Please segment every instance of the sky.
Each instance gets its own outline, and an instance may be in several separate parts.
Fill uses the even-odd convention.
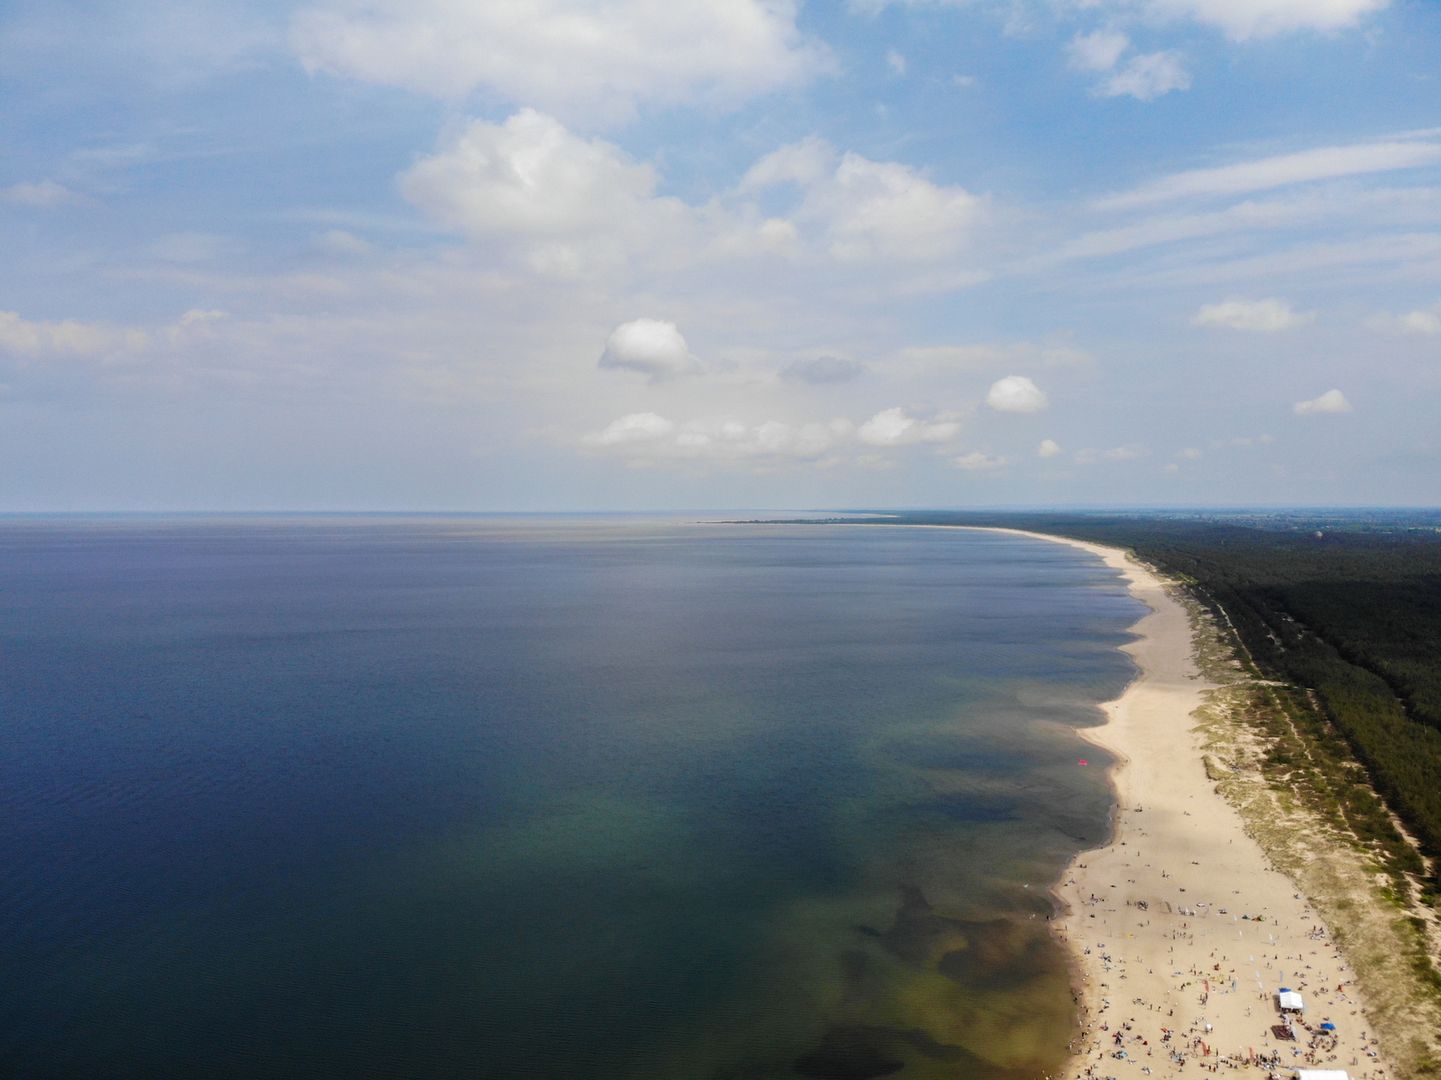
[[[0,511],[345,510],[519,511],[752,507],[1441,505],[1441,3],[1428,0],[312,0],[299,3],[3,0],[0,16]]]

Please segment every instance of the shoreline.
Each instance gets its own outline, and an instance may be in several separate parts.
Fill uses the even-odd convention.
[[[1157,573],[1118,548],[1022,530],[987,529],[1067,545],[1095,555],[1122,575],[1132,596],[1151,609],[1130,628],[1136,638],[1122,647],[1138,665],[1135,677],[1118,698],[1101,705],[1105,721],[1078,734],[1116,757],[1109,776],[1114,795],[1110,835],[1102,846],[1076,854],[1053,889],[1060,912],[1051,925],[1071,956],[1079,1028],[1062,1075],[1071,1080],[1131,1075],[1164,1077],[1224,1069],[1257,1076],[1294,1076],[1297,1068],[1345,1070],[1353,1080],[1388,1078],[1362,1007],[1351,970],[1312,906],[1271,862],[1209,776],[1195,716],[1215,685],[1203,679],[1195,661],[1190,614]],[[1292,1026],[1296,1041],[1279,1038],[1272,1028],[1285,1025],[1275,995],[1284,986],[1302,994],[1306,1009]],[[1321,1023],[1335,1024],[1335,1034],[1322,1032]]]
[[[1357,852],[1339,847],[1325,824],[1297,806],[1296,797],[1261,780],[1260,763],[1267,747],[1236,716],[1235,689],[1248,681],[1212,667],[1217,683],[1203,677],[1199,657],[1219,645],[1229,658],[1231,645],[1203,613],[1201,630],[1171,581],[1121,547],[1022,529],[958,524],[826,522],[857,527],[955,529],[1004,534],[1069,546],[1098,558],[1122,577],[1130,594],[1150,610],[1128,628],[1134,639],[1119,647],[1136,663],[1135,676],[1116,699],[1100,704],[1102,723],[1075,732],[1116,759],[1106,774],[1112,794],[1109,835],[1100,845],[1075,854],[1049,891],[1056,909],[1050,929],[1066,950],[1077,1017],[1064,1064],[1046,1080],[1117,1080],[1226,1072],[1290,1080],[1302,1069],[1351,1080],[1389,1080],[1400,1075],[1379,1045],[1371,1017],[1387,1031],[1388,1046],[1413,1064],[1425,1061],[1431,1041],[1411,1030],[1433,1011],[1375,981],[1367,984],[1381,998],[1368,1001],[1331,930],[1366,937],[1368,979],[1404,978],[1405,955],[1372,956],[1378,940],[1393,950],[1400,941],[1390,932],[1374,868]],[[1285,1015],[1278,1007],[1282,987],[1301,994],[1305,1010]]]

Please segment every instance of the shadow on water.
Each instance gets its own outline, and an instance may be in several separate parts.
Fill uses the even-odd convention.
[[[859,945],[841,956],[842,1012],[849,1017],[904,1014],[907,1019],[930,1013],[929,1024],[880,1024],[842,1018],[825,1029],[816,1045],[793,1062],[794,1074],[825,1080],[868,1080],[875,1077],[948,1075],[1004,1080],[1038,1075],[1059,1064],[1062,1048],[1055,1045],[1056,1024],[1068,1018],[1056,1014],[1056,979],[1065,980],[1065,957],[1049,934],[1031,924],[1003,918],[983,921],[956,919],[937,911],[918,886],[904,885],[892,924],[888,928],[856,927]]]

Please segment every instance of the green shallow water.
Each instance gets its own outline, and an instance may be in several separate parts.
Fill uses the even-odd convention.
[[[1039,1077],[1061,1061],[1072,1018],[1064,955],[1047,932],[1048,886],[1073,852],[1103,839],[1110,803],[1102,758],[1075,736],[1132,674],[1119,646],[1140,610],[1098,560],[1059,545],[979,533],[860,528],[699,526],[680,522],[447,518],[23,522],[0,527],[4,646],[1,857],[13,869],[0,900],[21,916],[0,931],[10,977],[0,993],[0,1071],[12,1076],[481,1077]]]

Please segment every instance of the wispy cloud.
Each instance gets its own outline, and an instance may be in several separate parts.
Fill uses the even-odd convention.
[[[1345,146],[1324,147],[1212,168],[1191,170],[1167,176],[1136,189],[1100,200],[1096,206],[1106,210],[1123,210],[1181,199],[1243,195],[1290,185],[1357,175],[1399,170],[1434,164],[1441,160],[1441,144],[1419,141],[1411,142],[1383,142]]]
[[[0,189],[0,202],[39,209],[50,209],[64,205],[81,203],[85,200],[75,192],[53,180],[46,179],[40,181],[15,183]]]
[[[1233,299],[1202,306],[1192,319],[1193,325],[1223,327],[1237,330],[1273,333],[1294,328],[1314,321],[1315,312],[1296,312],[1288,302],[1273,298],[1255,300]]]

